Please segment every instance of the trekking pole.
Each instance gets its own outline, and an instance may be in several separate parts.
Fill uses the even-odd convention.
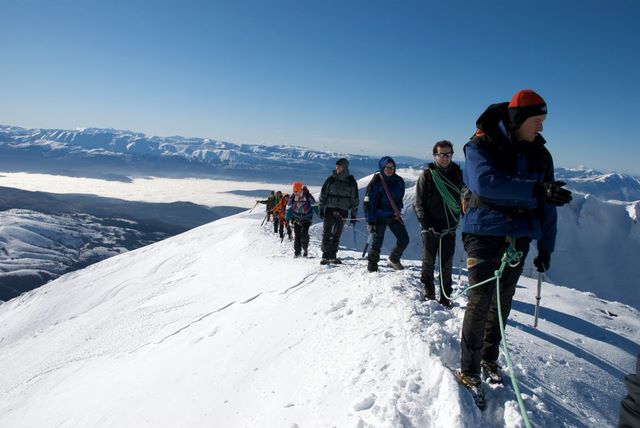
[[[268,211],[263,220],[264,221],[262,221],[260,226],[262,227],[267,219],[269,215]]]
[[[257,205],[261,202],[256,202],[256,203],[251,209],[249,212],[250,213],[254,210],[256,206],[259,206]]]
[[[355,224],[351,224],[351,225],[353,229],[353,243],[355,249],[357,247],[357,243],[356,232]]]
[[[538,320],[539,308],[541,297],[541,286],[542,282],[543,272],[538,272],[537,289],[535,310],[534,313],[534,322],[533,327],[537,329]]]
[[[372,244],[373,240],[373,232],[369,232],[368,238],[362,253],[362,258],[364,258],[370,245]]]

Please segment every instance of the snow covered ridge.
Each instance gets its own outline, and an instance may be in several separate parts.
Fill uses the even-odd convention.
[[[615,173],[603,173],[590,169],[572,169],[556,168],[555,173],[557,180],[566,181],[568,185],[571,189],[584,193],[591,194],[603,200],[632,201],[636,201],[640,200],[640,178],[628,175]]]
[[[0,125],[0,152],[12,158],[17,156],[20,162],[27,162],[26,155],[41,163],[49,163],[66,158],[80,158],[85,164],[109,163],[110,168],[118,170],[127,167],[130,175],[142,169],[146,173],[160,176],[170,168],[192,174],[241,170],[275,174],[282,169],[289,177],[292,170],[303,170],[316,180],[326,176],[333,168],[336,158],[347,156],[350,160],[350,171],[357,176],[365,175],[377,170],[378,157],[323,152],[295,146],[238,145],[218,140],[198,138],[148,136],[144,134],[121,130],[92,128],[69,130],[26,129]],[[425,160],[401,156],[396,159],[400,166],[421,166]],[[83,164],[65,165],[65,169],[79,168]],[[155,165],[149,163],[154,157],[159,163]]]
[[[342,250],[345,265],[325,267],[318,264],[321,225],[312,225],[311,259],[293,259],[291,242],[281,243],[267,227],[260,228],[262,213],[243,213],[217,221],[160,242],[112,258],[70,274],[0,306],[0,365],[12,370],[0,370],[0,426],[103,426],[354,427],[523,427],[511,386],[487,387],[488,409],[480,413],[467,393],[456,384],[450,370],[459,363],[459,337],[465,302],[462,298],[450,312],[433,302],[423,303],[418,260],[406,259],[406,270],[397,273],[381,264],[381,272],[369,275],[358,251]],[[531,327],[536,281],[521,278],[507,332],[514,367],[532,423],[538,427],[614,427],[624,389],[621,377],[632,369],[640,340],[640,313],[626,305],[604,301],[586,293],[547,283],[543,284],[541,318],[538,330]],[[457,287],[467,282],[463,274]]]

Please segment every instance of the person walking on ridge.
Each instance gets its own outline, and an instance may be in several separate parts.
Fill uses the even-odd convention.
[[[294,231],[294,257],[308,256],[309,232],[309,228],[312,222],[313,214],[318,212],[318,208],[315,200],[306,187],[301,182],[297,181],[292,184],[293,193],[288,202],[285,218],[286,221],[293,221]]]
[[[434,282],[434,274],[435,260],[437,254],[442,269],[440,273],[440,283],[442,288],[439,301],[444,307],[451,307],[451,301],[445,296],[450,296],[452,292],[452,270],[455,247],[456,229],[460,218],[461,204],[460,193],[463,183],[461,170],[458,164],[452,162],[453,150],[453,144],[447,140],[437,141],[433,147],[433,155],[434,159],[421,174],[416,184],[416,191],[414,207],[418,221],[420,225],[423,249],[422,260],[421,281],[425,288],[425,300],[432,300],[436,298]]]
[[[557,227],[556,207],[569,203],[572,199],[571,192],[563,188],[565,183],[554,180],[553,158],[545,146],[546,141],[540,134],[547,115],[547,104],[540,95],[529,89],[519,90],[508,102],[490,105],[476,122],[477,132],[465,146],[465,181],[469,191],[468,204],[462,222],[463,243],[468,256],[467,263],[469,284],[474,285],[493,277],[500,266],[503,253],[509,248],[522,252],[519,265],[505,267],[500,280],[500,308],[505,325],[511,309],[512,299],[532,240],[537,240],[537,254],[533,263],[541,273],[549,269],[551,256],[555,246]],[[468,302],[464,317],[461,338],[461,366],[456,372],[457,381],[469,389],[479,388],[482,376],[490,382],[501,382],[501,376],[497,362],[501,337],[496,296],[496,280],[469,290]]]
[[[373,241],[368,256],[368,264],[367,268],[370,273],[378,270],[378,264],[387,226],[396,237],[396,243],[389,256],[388,261],[389,266],[396,270],[405,269],[399,260],[409,243],[409,237],[401,216],[405,191],[405,181],[395,172],[396,164],[390,156],[383,156],[379,162],[379,172],[375,173],[367,187],[363,203],[369,231],[373,236]]]
[[[322,245],[321,244],[322,254],[321,264],[341,264],[342,262],[337,256],[340,239],[343,229],[345,220],[350,210],[351,224],[355,227],[359,202],[357,181],[349,172],[349,163],[347,159],[341,158],[336,161],[335,171],[326,179],[321,189],[319,200],[319,215],[323,222]]]

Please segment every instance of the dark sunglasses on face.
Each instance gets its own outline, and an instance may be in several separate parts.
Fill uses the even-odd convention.
[[[440,158],[451,158],[453,154],[453,152],[450,152],[446,153],[437,153],[434,155]]]
[[[395,170],[395,166],[386,166],[385,165],[384,170]]]

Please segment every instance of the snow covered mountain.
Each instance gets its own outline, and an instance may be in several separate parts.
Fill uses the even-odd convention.
[[[59,195],[42,192],[32,192],[15,189],[0,187],[0,301],[6,301],[25,291],[31,290],[61,275],[126,251],[133,250],[227,215],[239,212],[240,208],[228,207],[208,208],[189,203],[168,203],[158,204],[124,201],[111,198],[101,198],[89,195]]]
[[[31,290],[69,271],[73,271],[115,255],[156,242],[169,236],[167,233],[145,231],[135,222],[119,218],[104,219],[84,214],[49,215],[33,211],[12,209],[0,212],[0,300],[8,300],[25,291]]]
[[[100,129],[92,128],[73,130],[26,129],[0,125],[0,171],[28,171],[119,180],[127,180],[129,176],[193,177],[198,176],[233,178],[264,178],[267,173],[272,181],[277,179],[289,183],[291,175],[303,173],[302,177],[307,184],[321,183],[333,167],[337,158],[346,154],[329,153],[293,146],[238,145],[227,142],[198,138],[148,136],[144,134],[112,129]],[[366,175],[377,169],[378,158],[369,156],[349,155],[350,169],[355,176]],[[419,166],[424,160],[399,156],[396,160],[400,166]]]
[[[640,201],[640,178],[634,177],[629,175],[614,173],[609,173],[605,174],[595,170],[589,169],[573,169],[557,168],[555,171],[556,179],[567,182],[569,187],[582,193],[590,194],[603,200],[634,201]]]
[[[377,169],[378,157],[317,151],[303,147],[238,144],[204,138],[166,137],[149,136],[141,133],[112,129],[89,128],[72,130],[52,129],[26,129],[12,126],[0,125],[0,171],[26,171],[127,181],[133,176],[182,177],[202,176],[244,180],[256,179],[263,180],[267,175],[270,180],[288,183],[294,175],[308,184],[320,185],[333,168],[336,158],[344,156],[350,158],[350,171],[356,177],[366,176]],[[604,173],[589,169],[576,169],[556,168],[557,179],[567,181],[571,188],[607,200],[640,201],[640,178],[616,173]],[[401,156],[393,156],[400,167],[420,168],[425,164],[430,148],[429,143],[425,148],[425,159]]]
[[[298,427],[339,426],[378,427],[524,427],[511,386],[487,387],[488,409],[481,413],[466,392],[455,383],[451,371],[459,362],[459,338],[465,300],[461,297],[450,312],[433,302],[423,303],[418,260],[405,260],[406,269],[396,273],[382,264],[380,273],[368,274],[358,251],[342,250],[343,267],[318,265],[320,224],[312,225],[311,259],[294,259],[291,242],[281,243],[267,227],[260,228],[262,213],[244,213],[228,217],[154,244],[109,259],[64,276],[0,306],[0,365],[11,370],[0,370],[0,426],[153,426]],[[616,424],[619,403],[625,392],[621,378],[634,367],[640,337],[640,312],[624,304],[608,302],[586,293],[547,283],[543,284],[541,320],[537,329],[531,328],[536,281],[521,278],[506,336],[529,419],[538,427],[602,427]],[[343,241],[350,245],[351,231],[347,228]],[[464,274],[457,285],[466,285]]]

